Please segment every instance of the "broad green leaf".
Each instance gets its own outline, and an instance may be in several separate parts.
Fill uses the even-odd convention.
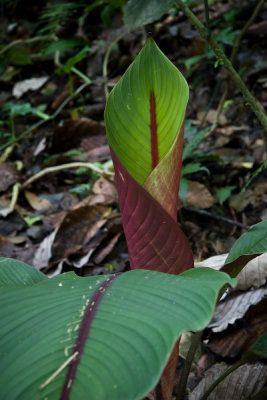
[[[0,288],[23,286],[33,285],[41,281],[49,279],[43,274],[39,271],[20,261],[12,259],[4,258],[0,258]]]
[[[168,12],[174,3],[174,0],[129,0],[127,4],[123,7],[124,21],[125,24],[128,29],[133,29],[149,23],[151,23],[161,18],[162,15]]]
[[[228,256],[225,263],[229,263],[237,259],[240,255],[256,254],[256,253],[260,254],[267,251],[267,221],[263,221],[253,226],[236,241],[234,245],[230,251]]]
[[[229,273],[233,277],[235,277],[249,261],[261,254],[267,251],[267,221],[263,221],[253,226],[237,240],[232,248],[229,253],[224,266],[222,269],[223,271]]]
[[[155,386],[169,357],[174,343],[184,330],[200,330],[209,322],[215,304],[218,291],[225,284],[235,285],[235,281],[223,273],[204,268],[190,270],[178,276],[143,270],[130,271],[124,274],[81,278],[70,272],[51,279],[45,279],[31,286],[24,286],[26,274],[29,282],[34,270],[22,263],[17,262],[23,272],[20,287],[10,287],[0,291],[1,308],[0,313],[0,349],[1,359],[0,374],[1,396],[4,400],[25,399],[50,399],[69,398],[75,400],[96,400],[141,399]],[[0,262],[0,276],[2,280],[6,273],[5,262]],[[50,381],[46,381],[54,374]]]
[[[111,93],[108,100],[105,112],[105,117],[108,140],[110,145],[123,165],[136,181],[143,184],[153,170],[171,150],[176,142],[183,123],[188,97],[188,86],[182,75],[160,50],[150,37],[141,51]]]

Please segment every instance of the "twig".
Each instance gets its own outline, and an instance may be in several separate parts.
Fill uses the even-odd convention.
[[[190,347],[188,351],[182,371],[181,377],[178,383],[178,389],[176,397],[176,400],[180,400],[184,399],[184,398],[188,376],[190,372],[195,353],[201,341],[202,333],[203,335],[203,330],[195,333],[194,334],[192,338]]]
[[[3,153],[0,157],[0,164],[6,162],[9,157],[12,153],[14,149],[15,144],[13,144],[8,147],[7,147]]]
[[[108,89],[107,78],[108,74],[107,69],[110,55],[113,48],[115,44],[116,44],[129,32],[124,32],[116,38],[109,46],[105,54],[103,62],[102,72],[104,84],[104,90],[106,99],[107,99],[109,94]]]
[[[240,46],[240,43],[243,37],[246,33],[248,29],[254,21],[256,18],[259,12],[265,1],[266,0],[259,0],[258,4],[256,6],[253,11],[253,12],[248,20],[244,26],[236,37],[234,41],[234,42],[231,55],[230,58],[231,62],[234,64],[239,46]]]
[[[223,221],[232,225],[238,226],[239,227],[243,229],[249,229],[249,226],[237,221],[235,221],[229,218],[217,215],[215,215],[205,210],[202,210],[189,207],[185,207],[185,211],[186,210],[190,212],[194,212],[217,220]]]
[[[242,39],[245,34],[252,23],[253,23],[257,16],[260,10],[263,5],[265,0],[260,0],[254,10],[251,16],[239,33],[235,38],[230,58],[230,61],[234,64],[236,59],[237,53]],[[217,110],[216,116],[212,126],[208,132],[206,136],[210,136],[214,131],[217,128],[220,115],[223,109],[224,104],[228,96],[229,88],[229,83],[227,80],[225,89],[221,97]]]
[[[231,373],[242,365],[243,365],[245,361],[242,357],[242,359],[235,363],[220,376],[215,380],[209,388],[200,399],[201,400],[206,400],[217,385],[221,382]]]
[[[44,382],[40,385],[39,390],[40,390],[44,389],[47,385],[53,381],[59,373],[75,359],[79,353],[78,351],[77,351],[65,361],[50,377]]]
[[[211,34],[210,25],[209,13],[208,0],[204,0],[205,13],[206,23],[207,33],[208,31],[208,36],[209,38]]]
[[[22,184],[21,185],[21,189],[24,189],[31,184],[45,175],[51,173],[51,172],[55,172],[66,169],[75,168],[81,168],[81,167],[90,169],[101,174],[104,172],[110,175],[113,175],[113,173],[105,170],[105,171],[88,162],[72,162],[74,163],[69,163],[51,167],[46,168],[37,173],[27,180]]]
[[[0,51],[0,55],[4,54],[7,51],[14,46],[19,44],[26,43],[32,43],[37,41],[41,41],[47,39],[47,38],[51,38],[51,35],[45,35],[43,36],[36,36],[33,38],[24,39],[20,39],[14,40],[14,41],[10,43],[2,49]]]
[[[234,68],[231,62],[217,42],[212,35],[208,38],[208,31],[191,10],[186,6],[182,0],[176,0],[176,4],[181,8],[187,17],[191,20],[202,37],[207,40],[216,57],[220,64],[226,68],[230,76],[243,95],[243,96],[257,117],[263,127],[267,132],[267,117],[263,110],[249,90],[240,76]]]
[[[24,189],[34,182],[39,179],[45,175],[50,173],[55,172],[62,170],[74,168],[81,168],[81,167],[90,169],[101,174],[105,173],[106,174],[111,176],[114,175],[112,171],[107,170],[103,170],[88,162],[75,162],[71,163],[63,164],[62,165],[50,167],[44,169],[39,172],[31,177],[23,183],[22,184],[18,183],[17,183],[13,186],[12,193],[12,197],[9,208],[14,209],[16,205],[20,191]]]

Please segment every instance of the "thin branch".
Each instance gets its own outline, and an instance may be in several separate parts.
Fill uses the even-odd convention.
[[[205,210],[202,210],[189,207],[185,207],[185,211],[186,210],[190,212],[193,212],[221,221],[225,222],[229,224],[237,226],[243,229],[249,229],[249,226],[246,225],[240,222],[233,220],[229,218],[213,214]]]
[[[184,399],[184,397],[186,390],[186,386],[188,378],[194,358],[195,353],[198,347],[201,342],[201,338],[203,333],[203,331],[198,331],[200,332],[195,332],[192,338],[190,347],[188,351],[182,371],[181,377],[178,383],[178,389],[176,397],[176,400],[180,400]]]
[[[232,79],[243,95],[243,96],[266,131],[267,131],[267,117],[260,105],[251,93],[243,81],[240,76],[234,68],[231,62],[217,42],[212,35],[208,38],[208,32],[204,25],[200,21],[190,9],[190,8],[186,6],[182,0],[176,0],[176,4],[181,8],[186,16],[191,20],[202,37],[208,42],[216,57],[220,64],[226,68],[230,75]]]
[[[237,54],[241,41],[243,37],[246,33],[248,29],[254,21],[256,18],[260,10],[263,5],[265,0],[259,0],[259,1],[253,12],[251,16],[239,33],[235,38],[230,58],[230,60],[234,65],[236,58]],[[217,128],[220,115],[223,109],[224,104],[228,96],[229,88],[229,83],[227,80],[225,89],[221,97],[217,110],[215,119],[212,125],[212,126],[207,134],[207,136],[211,135],[214,131]]]
[[[113,177],[114,173],[106,169],[101,169],[97,167],[93,164],[89,162],[72,162],[74,163],[69,163],[51,167],[46,168],[37,173],[21,184],[20,183],[16,183],[13,187],[12,192],[12,197],[9,208],[14,209],[16,205],[20,191],[24,189],[34,182],[47,174],[67,169],[76,168],[81,168],[81,167],[90,169],[100,174],[104,173]]]
[[[245,361],[242,357],[242,359],[235,363],[220,376],[215,380],[209,388],[199,400],[206,400],[218,384],[222,382],[227,376],[242,365],[243,365]]]
[[[14,41],[10,43],[2,49],[0,51],[0,55],[4,54],[7,51],[14,46],[25,43],[31,43],[44,40],[52,37],[50,36],[52,35],[45,35],[41,36],[36,36],[32,38],[24,39],[20,39],[14,40]]]
[[[209,13],[208,0],[204,0],[205,14],[206,22],[206,26],[208,34],[208,37],[210,37],[211,33],[210,24]]]
[[[108,73],[108,69],[107,71],[108,66],[109,58],[112,51],[114,47],[128,32],[124,32],[116,38],[109,46],[106,52],[104,57],[102,69],[102,73],[104,84],[104,90],[106,99],[107,99],[109,94],[108,89],[107,79]]]
[[[59,171],[72,168],[81,168],[81,167],[90,169],[101,174],[104,172],[110,175],[113,175],[113,173],[105,170],[105,171],[88,162],[72,162],[74,163],[69,163],[51,167],[46,168],[42,170],[36,174],[31,177],[22,184],[21,185],[21,189],[24,189],[31,184],[45,175],[50,173]]]

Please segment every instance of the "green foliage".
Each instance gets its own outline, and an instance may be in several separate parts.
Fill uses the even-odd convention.
[[[79,47],[83,46],[85,43],[85,41],[81,39],[75,38],[68,38],[64,39],[61,39],[54,41],[42,49],[42,54],[45,56],[52,54],[53,54],[57,51],[61,54],[62,54],[68,50]]]
[[[71,272],[49,279],[38,271],[18,261],[7,259],[0,259],[0,299],[1,303],[0,316],[1,320],[0,339],[1,369],[0,380],[2,397],[8,400],[19,398],[31,399],[60,398],[69,366],[59,371],[47,385],[40,386],[66,362],[74,352],[74,348],[84,320],[88,317],[93,295],[100,290],[101,297],[94,314],[71,388],[70,398],[77,400],[88,398],[92,400],[109,399],[136,399],[144,397],[156,384],[165,365],[174,344],[184,330],[201,330],[210,320],[219,289],[226,284],[234,285],[235,281],[223,273],[206,268],[190,270],[178,276],[143,270],[130,271],[116,277],[112,283],[101,294],[101,289],[110,275],[81,278]]]
[[[150,113],[151,93],[154,94],[157,105],[157,142],[158,162],[160,162],[173,146],[176,141],[180,131],[184,116],[188,98],[188,86],[183,76],[160,50],[153,40],[149,38],[144,47],[113,90],[108,98],[105,115],[107,134],[109,143],[129,173],[140,183],[144,182],[153,169],[153,151],[151,141],[152,136],[150,122]],[[136,162],[136,154],[138,154],[138,162]]]
[[[164,14],[168,12],[172,6],[174,2],[173,0],[145,0],[147,1],[141,0],[128,0],[128,3],[124,6],[123,10],[124,18],[124,23],[128,29],[133,29],[153,22],[159,19]]]
[[[20,66],[25,66],[31,64],[33,64],[32,63],[28,49],[24,48],[26,47],[18,46],[12,46],[7,52],[5,56],[7,62],[13,65]]]
[[[242,255],[247,255],[256,253],[260,254],[267,251],[267,221],[263,221],[253,226],[236,241],[229,254],[225,262],[226,264],[231,262],[237,259]]]
[[[38,222],[40,222],[42,219],[39,217],[37,216],[32,218],[28,217],[24,217],[24,221],[26,222],[28,226],[31,226]]]
[[[72,2],[74,1],[59,3],[49,4],[41,14],[40,21],[43,26],[40,30],[40,33],[55,32],[59,25],[63,25],[67,22],[69,18],[73,17],[79,10],[87,4],[87,2],[79,0],[80,1]]]
[[[91,187],[92,187],[92,183],[89,183],[85,184],[81,184],[77,185],[69,190],[70,193],[75,193],[73,194],[79,195],[83,197],[85,197],[89,195]]]
[[[189,119],[185,121],[185,139],[189,139],[188,143],[185,146],[183,152],[183,162],[187,159],[193,157],[193,153],[195,148],[201,143],[204,138],[206,133],[208,130],[208,128],[198,130],[198,127],[192,125],[192,120]]]
[[[222,188],[216,190],[216,194],[220,204],[222,205],[226,200],[230,197],[233,190],[236,189],[236,186],[224,186],[226,187]]]

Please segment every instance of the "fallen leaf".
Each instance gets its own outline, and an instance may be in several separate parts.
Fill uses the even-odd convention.
[[[12,185],[18,181],[19,176],[18,172],[16,168],[13,164],[7,163],[4,163],[0,164],[0,192],[4,192],[5,191]]]
[[[242,319],[245,314],[251,306],[256,304],[260,302],[267,294],[267,288],[263,287],[255,290],[251,290],[247,292],[243,293],[231,293],[227,296],[225,300],[219,302],[216,307],[210,324],[209,325],[213,332],[221,332],[227,329],[228,325],[233,325],[238,319]]]
[[[254,305],[251,305],[247,312],[242,319],[237,320],[234,325],[230,325],[227,330],[220,332],[210,332],[208,344],[208,348],[215,353],[223,357],[232,358],[238,357],[250,348],[259,336],[267,331],[267,317],[266,313],[267,303],[267,298],[263,298],[261,301]]]
[[[110,209],[106,207],[98,205],[92,206],[91,205],[73,209],[68,212],[67,213],[58,230],[52,248],[53,260],[61,260],[62,258],[66,258],[71,254],[75,254],[85,247],[91,239],[96,235],[100,228],[106,224]]]
[[[58,228],[57,228],[49,235],[43,240],[36,251],[34,255],[33,262],[33,266],[39,270],[43,268],[44,268],[48,267],[49,261],[52,255],[52,247]]]
[[[267,252],[250,261],[237,276],[237,284],[234,290],[246,290],[252,287],[257,288],[265,284],[267,277]]]
[[[242,400],[251,398],[250,396],[254,395],[260,391],[264,387],[267,376],[267,369],[265,364],[258,362],[251,364],[247,363],[241,366],[229,375],[221,382],[219,384],[209,396],[208,399],[211,400],[227,399]],[[222,375],[231,366],[224,363],[214,365],[206,371],[204,377],[191,393],[189,395],[189,400],[199,400],[218,377]]]
[[[187,180],[188,184],[188,186],[186,194],[186,202],[188,206],[191,206],[195,208],[206,209],[212,207],[212,206],[215,202],[215,200],[212,195],[209,191],[205,186],[205,185],[195,181]]]
[[[92,192],[95,194],[102,194],[107,198],[105,199],[109,198],[114,202],[118,203],[118,195],[117,190],[114,183],[108,180],[101,176],[94,184],[92,188]]]
[[[229,200],[229,204],[235,211],[240,212],[243,210],[250,204],[254,205],[255,200],[255,196],[253,192],[251,190],[247,190],[247,191],[243,193],[242,191],[241,193],[234,195],[233,194]]]
[[[217,114],[217,110],[213,109],[210,109],[207,114],[205,118],[205,119],[208,123],[213,124],[216,118]],[[219,125],[225,125],[229,122],[228,121],[226,117],[222,112],[219,117]],[[203,118],[206,112],[204,111],[199,111],[197,114],[197,119],[201,121]]]
[[[12,95],[17,99],[21,97],[26,93],[29,91],[33,91],[37,90],[43,86],[47,81],[50,78],[46,77],[41,77],[37,78],[32,78],[17,82],[14,86],[12,91]]]
[[[29,191],[26,191],[25,189],[24,194],[27,200],[33,209],[38,211],[47,210],[51,208],[52,206],[51,202],[48,200],[44,198],[42,198]]]
[[[107,143],[105,132],[105,128],[104,124],[94,120],[87,118],[80,118],[82,119],[74,120],[70,119],[64,120],[61,124],[56,126],[52,139],[51,151],[53,152],[58,151],[62,152],[77,147],[80,143],[82,139],[87,138],[87,144],[86,151],[91,150],[96,147],[101,146]]]
[[[237,276],[237,285],[230,291],[246,290],[252,287],[254,288],[258,288],[264,285],[266,281],[267,277],[267,252],[261,255],[254,258],[250,261],[246,265]],[[195,267],[207,267],[219,270],[223,267],[228,254],[229,253],[223,254],[211,257],[203,261],[195,263]]]

